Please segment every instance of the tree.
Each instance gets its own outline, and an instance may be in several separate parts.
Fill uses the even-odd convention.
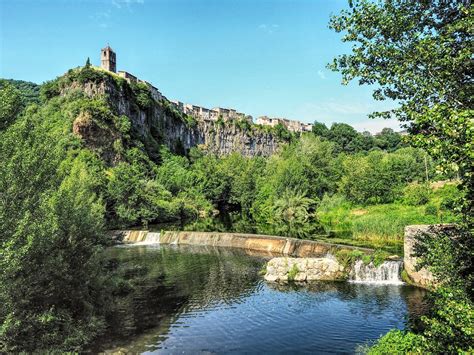
[[[105,328],[106,297],[103,268],[99,255],[103,241],[104,205],[96,193],[98,180],[95,171],[90,167],[96,157],[89,151],[78,152],[70,149],[78,143],[73,136],[64,134],[68,122],[67,115],[59,109],[61,101],[57,99],[49,105],[39,108],[34,106],[27,109],[24,115],[0,135],[0,250],[0,352],[67,351],[77,351]]]
[[[351,126],[347,124],[343,123],[334,123],[329,130],[327,134],[328,139],[336,144],[336,152],[346,152],[351,153],[356,152],[356,148],[353,143],[358,135],[357,131]]]
[[[473,149],[473,113],[472,106],[473,90],[472,79],[473,65],[472,56],[473,19],[470,1],[459,0],[455,1],[381,1],[353,0],[350,4],[350,8],[331,18],[329,26],[337,32],[344,32],[343,41],[353,43],[352,53],[338,56],[329,67],[342,73],[344,85],[357,77],[361,85],[378,85],[372,94],[376,100],[392,99],[400,103],[399,107],[389,111],[374,113],[378,117],[396,117],[405,123],[411,135],[412,143],[426,149],[445,170],[458,170],[463,182],[462,187],[472,192],[473,186],[471,153]],[[467,203],[464,210],[472,212],[472,203]]]
[[[385,150],[390,152],[395,150],[401,147],[401,142],[402,138],[400,134],[395,132],[390,128],[383,128],[382,131],[375,136],[375,143],[380,149]]]
[[[472,160],[474,125],[472,104],[473,96],[472,74],[474,67],[472,59],[473,19],[470,1],[443,1],[439,0],[409,1],[398,0],[384,1],[352,0],[350,8],[333,17],[329,26],[338,32],[346,32],[342,41],[353,42],[352,53],[338,56],[329,67],[342,73],[344,84],[357,77],[360,84],[376,85],[373,95],[376,100],[393,99],[401,105],[390,111],[375,113],[374,116],[387,118],[393,116],[404,122],[409,132],[412,143],[425,149],[445,171],[458,171],[461,179],[461,187],[465,192],[462,206],[464,221],[462,228],[449,238],[440,233],[434,238],[418,238],[423,250],[416,254],[434,273],[443,284],[434,294],[435,306],[429,317],[424,319],[425,328],[420,337],[414,337],[409,333],[389,333],[388,338],[382,338],[377,345],[385,347],[376,351],[383,353],[396,349],[391,343],[408,342],[409,351],[424,352],[473,352],[472,342],[474,311],[473,299],[472,232],[474,226],[473,215],[473,187]],[[461,266],[453,270],[451,265],[451,255],[455,255]],[[454,274],[445,279],[441,270],[452,270]]]
[[[23,108],[23,102],[20,91],[18,90],[12,85],[6,81],[1,81],[0,84],[0,132],[4,130],[14,122],[19,114]]]
[[[276,229],[278,233],[285,236],[302,238],[308,236],[314,226],[314,213],[313,215],[315,201],[307,197],[305,193],[298,191],[287,189],[280,198],[276,200],[274,207],[274,216],[273,220],[276,225]]]
[[[323,123],[315,121],[312,127],[312,131],[316,136],[320,136],[323,137],[327,136],[328,131],[329,131],[326,125]]]
[[[85,67],[88,68],[91,66],[90,60],[89,56],[86,61]]]

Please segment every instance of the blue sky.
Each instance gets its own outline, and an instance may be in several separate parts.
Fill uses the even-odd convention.
[[[208,107],[231,107],[256,117],[263,115],[296,119],[307,122],[320,121],[329,125],[333,122],[345,122],[353,125],[359,130],[379,131],[384,126],[395,127],[397,122],[367,119],[367,114],[375,110],[389,108],[392,104],[373,100],[370,88],[352,83],[346,87],[340,84],[340,74],[331,72],[324,67],[334,56],[349,51],[350,45],[341,43],[339,35],[328,29],[329,17],[347,6],[347,0],[201,0],[98,0],[94,1],[38,0],[0,0],[0,77],[26,80],[40,83],[62,74],[70,68],[84,64],[88,56],[94,65],[99,65],[100,49],[108,43],[117,53],[117,70],[126,70],[154,84],[166,97]]]

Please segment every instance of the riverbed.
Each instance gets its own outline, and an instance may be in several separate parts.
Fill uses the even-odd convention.
[[[405,285],[384,285],[338,282],[314,282],[307,285],[265,283],[261,271],[267,259],[260,256],[248,255],[240,249],[160,245],[111,247],[108,257],[119,267],[127,285],[124,292],[115,296],[114,302],[118,304],[114,325],[106,337],[99,339],[93,351],[118,351],[138,353],[354,353],[358,346],[370,343],[391,329],[409,327],[426,311],[425,290]]]

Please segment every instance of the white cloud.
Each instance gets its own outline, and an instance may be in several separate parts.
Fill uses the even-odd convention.
[[[110,4],[111,4],[110,8],[104,11],[97,12],[89,16],[90,19],[94,21],[97,26],[104,29],[109,27],[114,14],[115,13],[123,9],[127,9],[128,11],[132,12],[132,5],[140,5],[144,4],[144,0],[111,0]]]
[[[144,0],[112,0],[112,4],[117,8],[120,9],[125,6],[125,7],[130,8],[131,5],[138,4],[143,4],[144,2]]]
[[[279,27],[279,25],[275,24],[260,24],[258,27],[258,29],[270,35],[274,33]]]
[[[326,76],[323,70],[319,70],[318,69],[317,74],[322,80],[325,80],[326,78]]]
[[[383,128],[391,128],[396,131],[401,131],[402,129],[398,120],[394,119],[367,119],[362,121],[350,124],[356,129],[361,132],[368,131],[373,134],[381,132]]]

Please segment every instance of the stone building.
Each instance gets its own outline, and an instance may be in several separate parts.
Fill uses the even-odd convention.
[[[254,122],[252,116],[241,113],[231,108],[227,108],[217,107],[210,109],[196,105],[188,104],[175,100],[169,102],[178,110],[199,120],[206,121],[216,121],[220,119],[227,121],[246,121],[251,124]],[[116,71],[116,54],[109,45],[101,50],[101,67],[106,70],[115,73],[126,80],[131,84],[141,83],[146,85],[149,88],[152,98],[157,101],[162,100],[167,100],[158,89],[148,82],[140,79],[134,75],[126,71]],[[281,124],[291,131],[298,132],[311,131],[312,125],[298,121],[294,121],[283,118],[272,118],[265,116],[257,118],[257,124],[271,126],[275,126]]]
[[[309,123],[305,123],[298,121],[291,120],[284,118],[273,118],[266,116],[262,116],[257,119],[256,123],[261,125],[274,127],[279,124],[283,125],[285,127],[290,131],[295,132],[307,132],[312,130],[313,125]]]
[[[101,50],[101,67],[104,69],[115,73],[116,71],[116,54],[109,45]]]

